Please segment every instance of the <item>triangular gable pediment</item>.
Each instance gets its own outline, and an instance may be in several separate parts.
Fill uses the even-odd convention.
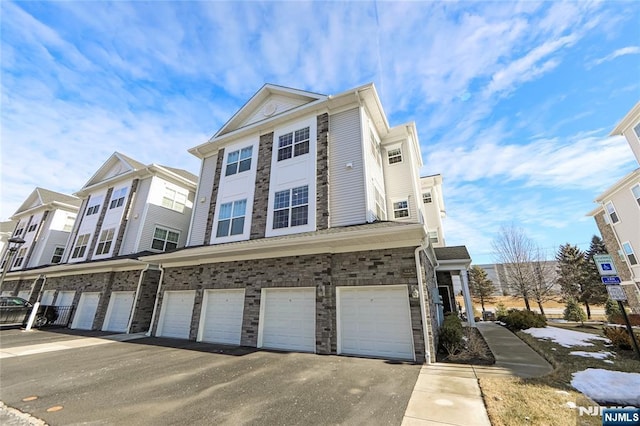
[[[140,169],[144,165],[121,154],[116,152],[104,163],[92,177],[83,187],[83,189],[112,179],[123,174]]]
[[[304,105],[317,101],[327,99],[325,95],[305,91],[267,84],[260,89],[221,129],[217,132],[215,136],[220,136],[255,123],[280,115]]]
[[[37,189],[32,192],[16,211],[14,214],[14,216],[29,210],[40,206],[43,204],[38,193]]]

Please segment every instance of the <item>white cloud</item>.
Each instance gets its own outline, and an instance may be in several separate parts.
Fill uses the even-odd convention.
[[[618,49],[606,56],[593,61],[591,65],[599,65],[605,62],[611,61],[619,57],[629,55],[635,55],[640,54],[640,46],[629,46]]]

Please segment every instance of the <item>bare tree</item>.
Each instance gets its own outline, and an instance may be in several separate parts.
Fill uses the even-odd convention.
[[[538,305],[541,314],[545,315],[543,304],[548,301],[553,299],[554,295],[554,268],[552,263],[546,259],[544,252],[537,246],[533,254],[533,258],[531,263],[532,273],[531,291],[532,297]]]
[[[498,263],[504,264],[506,282],[508,287],[518,296],[523,298],[527,310],[531,310],[529,300],[533,295],[533,279],[532,262],[536,248],[532,240],[525,234],[524,230],[512,224],[502,226],[497,236],[492,242],[492,246]]]

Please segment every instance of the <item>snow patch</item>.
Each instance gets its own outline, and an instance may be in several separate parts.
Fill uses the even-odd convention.
[[[614,361],[610,360],[604,360],[603,362],[610,364],[614,364]]]
[[[570,384],[576,389],[597,402],[621,404],[635,406],[640,406],[640,374],[589,368],[572,374],[573,378]]]
[[[549,339],[558,344],[564,347],[583,346],[594,346],[589,340],[599,340],[610,343],[609,339],[592,334],[549,326],[544,328],[531,328],[523,331],[537,338],[544,339]]]
[[[589,357],[599,359],[603,359],[607,358],[615,356],[614,355],[614,354],[610,352],[595,352],[577,351],[573,351],[568,354],[572,355],[584,357]]]

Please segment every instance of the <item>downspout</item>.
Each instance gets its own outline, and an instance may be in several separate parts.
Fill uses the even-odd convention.
[[[146,334],[146,336],[151,336],[157,310],[159,298],[161,292],[161,288],[163,280],[164,274],[164,269],[161,264],[157,266],[159,268],[161,272],[160,276],[153,309],[152,316],[150,324],[149,329]]]
[[[151,264],[147,264],[143,270],[142,270],[139,278],[137,287],[134,295],[134,299],[126,331],[126,334],[129,334],[132,325],[133,319],[138,303],[138,299],[140,290],[145,273],[149,270]]]
[[[422,273],[420,261],[420,252],[428,247],[428,240],[424,239],[423,240],[422,244],[415,249],[414,254],[416,266],[416,269],[420,302],[422,324],[423,338],[425,350],[425,362],[430,365],[431,361],[431,351],[429,347],[429,344],[427,326],[427,315],[425,301],[425,294],[423,286],[424,284],[422,277]]]

